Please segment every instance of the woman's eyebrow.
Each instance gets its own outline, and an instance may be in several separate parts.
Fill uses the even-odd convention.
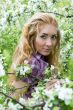
[[[48,34],[44,33],[41,34],[44,35],[48,36]],[[54,36],[53,35],[57,36],[57,34],[55,33],[50,36]]]
[[[57,36],[57,34],[52,34],[52,36],[55,35],[53,36]]]
[[[42,34],[42,35],[46,35],[47,36],[49,34],[43,33]]]

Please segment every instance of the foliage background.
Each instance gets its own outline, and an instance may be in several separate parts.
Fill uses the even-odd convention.
[[[61,29],[61,45],[60,50],[61,48],[60,55],[60,64],[61,62],[60,70],[60,74],[64,76],[62,77],[67,77],[72,80],[73,80],[73,0],[0,0],[0,58],[4,59],[3,60],[3,64],[5,68],[6,73],[7,73],[10,67],[12,57],[13,53],[14,50],[18,42],[22,32],[22,29],[25,23],[34,13],[39,12],[46,12],[51,13],[55,15],[57,20],[58,20],[60,31]],[[4,83],[5,82],[7,78],[7,74],[4,79]],[[2,79],[1,80],[2,82]]]

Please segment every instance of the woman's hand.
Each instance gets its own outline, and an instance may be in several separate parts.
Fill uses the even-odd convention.
[[[57,79],[53,79],[49,80],[46,84],[46,89],[50,90],[51,89],[55,87],[55,84],[59,84],[59,80]]]

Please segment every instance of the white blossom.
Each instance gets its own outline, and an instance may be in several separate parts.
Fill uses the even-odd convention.
[[[55,68],[54,65],[51,65],[51,70],[53,70]]]
[[[16,72],[17,76],[23,76],[21,75],[25,76],[29,75],[32,71],[32,69],[29,64],[22,64],[24,65],[20,65],[16,68]]]
[[[54,4],[51,2],[45,1],[47,5],[48,8],[52,6]]]
[[[2,63],[0,61],[0,77],[5,75],[5,73]]]
[[[46,96],[50,99],[48,100],[54,100],[54,94],[53,89],[49,90],[45,89],[44,91]]]
[[[24,5],[22,5],[19,10],[20,12],[20,14],[22,14],[24,10]]]
[[[20,72],[21,75],[25,75],[26,72],[30,70],[31,69],[27,66],[23,66],[25,67],[21,67]]]
[[[73,60],[73,52],[71,55],[70,53],[70,58],[72,58]]]
[[[19,102],[24,105],[26,104],[26,99],[20,98],[19,97]]]
[[[6,17],[5,17],[1,19],[1,25],[4,26],[5,26],[6,22]]]
[[[12,110],[17,110],[12,102],[9,102],[8,105],[9,109]]]
[[[73,90],[70,88],[66,88],[62,87],[59,92],[58,97],[60,99],[65,101],[65,105],[68,100],[68,102],[73,99]],[[68,103],[67,102],[67,104],[68,104]]]
[[[4,108],[2,104],[0,104],[0,110],[5,110],[5,106]]]
[[[14,104],[10,101],[8,104],[9,109],[12,110],[19,110],[23,108],[22,106],[18,104]]]
[[[65,82],[68,84],[70,84],[71,81],[67,78],[66,77]]]
[[[50,108],[48,106],[48,101],[46,101],[44,106],[43,109],[44,110],[50,110]]]
[[[61,85],[56,83],[55,86],[56,92],[59,92],[61,88]]]

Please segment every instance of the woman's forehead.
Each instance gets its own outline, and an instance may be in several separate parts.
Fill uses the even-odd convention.
[[[55,34],[57,34],[57,27],[52,24],[42,24],[44,25],[40,25],[38,28],[38,34],[42,33],[41,34],[43,33],[52,34],[52,33]]]

